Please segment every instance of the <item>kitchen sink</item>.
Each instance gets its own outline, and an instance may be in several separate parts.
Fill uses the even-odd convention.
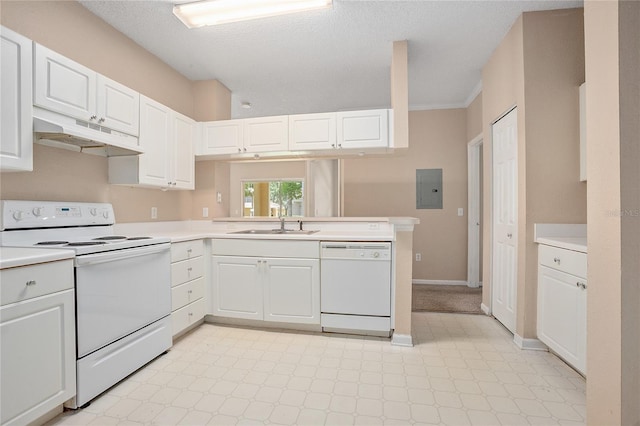
[[[291,230],[287,229],[283,230],[279,229],[251,229],[247,230],[231,232],[231,234],[243,234],[266,235],[277,235],[281,234],[290,235],[307,235],[312,234],[318,232],[317,230]]]

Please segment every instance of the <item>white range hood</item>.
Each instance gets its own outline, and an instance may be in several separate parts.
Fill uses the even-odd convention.
[[[33,120],[34,142],[50,146],[86,153],[105,156],[118,156],[137,155],[144,152],[138,144],[138,138],[100,125],[99,124],[73,118],[34,106],[33,111]]]

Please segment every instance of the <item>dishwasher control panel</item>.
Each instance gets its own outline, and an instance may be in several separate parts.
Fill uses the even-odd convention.
[[[377,243],[355,242],[348,242],[344,243],[338,242],[321,242],[321,259],[359,259],[378,260],[391,261],[391,243]]]

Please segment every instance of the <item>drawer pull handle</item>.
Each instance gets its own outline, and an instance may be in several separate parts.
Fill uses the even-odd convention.
[[[192,270],[192,267],[190,267],[186,270],[189,272],[193,271]]]
[[[192,294],[193,291],[192,290],[188,290],[188,294]]]
[[[192,251],[192,250],[190,247],[188,250],[187,248],[187,253],[191,253]]]
[[[555,261],[553,262],[559,265],[561,261],[561,259],[557,257],[554,257],[553,261]]]
[[[36,281],[34,280],[30,280],[26,282],[26,286],[32,286],[36,285]]]
[[[511,239],[512,237],[512,233],[508,233],[507,236],[507,238]]]
[[[583,290],[587,287],[585,283],[579,282],[576,283],[577,287],[582,288]]]

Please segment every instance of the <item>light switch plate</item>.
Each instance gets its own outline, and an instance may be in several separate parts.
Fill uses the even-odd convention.
[[[462,208],[458,208],[458,216],[463,216],[464,214],[464,209]]]

